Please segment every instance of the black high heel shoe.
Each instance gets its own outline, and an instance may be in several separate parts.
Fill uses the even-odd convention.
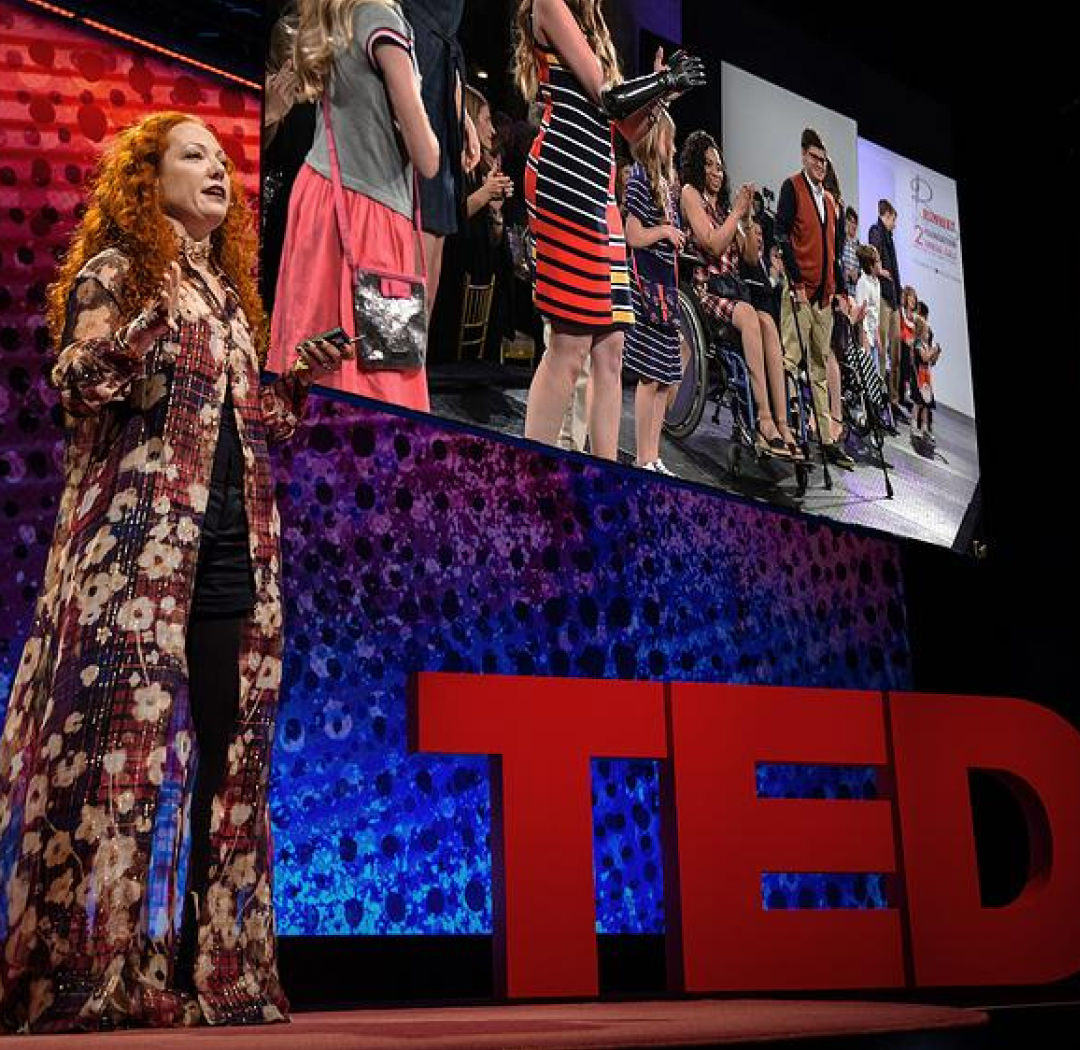
[[[759,423],[757,423],[754,444],[755,451],[760,455],[768,456],[780,459],[789,460],[793,458],[790,450],[779,434],[772,438],[767,438],[762,431]]]

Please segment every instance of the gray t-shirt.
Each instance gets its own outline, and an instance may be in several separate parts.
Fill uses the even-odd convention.
[[[386,44],[402,46],[413,57],[413,32],[396,3],[364,2],[357,7],[353,20],[354,36],[348,50],[336,55],[329,82],[331,118],[343,185],[367,196],[408,217],[413,218],[413,170],[394,120],[384,80],[379,70],[376,45]],[[322,109],[320,102],[313,145],[306,159],[313,168],[327,178],[332,177]]]

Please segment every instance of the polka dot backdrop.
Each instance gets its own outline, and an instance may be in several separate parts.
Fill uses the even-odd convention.
[[[405,685],[410,671],[433,670],[888,688],[908,688],[911,677],[896,546],[597,464],[541,454],[507,442],[360,405],[321,401],[307,430],[280,456],[278,481],[287,571],[287,667],[274,771],[279,931],[286,934],[486,933],[491,927],[488,764],[482,759],[409,755],[406,748]],[[0,546],[9,555],[0,586],[0,705],[5,702],[32,611],[59,490],[60,438],[53,397],[42,379],[47,345],[41,314],[45,287],[77,216],[89,168],[105,138],[149,109],[193,108],[213,124],[254,189],[258,125],[258,98],[184,69],[102,41],[0,0]],[[659,933],[663,915],[657,763],[607,760],[593,764],[598,930],[610,933]],[[881,876],[765,875],[762,900],[768,907],[877,907],[886,904]],[[865,798],[877,791],[872,771],[766,767],[758,775],[763,796]]]
[[[286,572],[287,642],[284,693],[273,777],[280,931],[292,934],[487,933],[491,929],[488,760],[407,753],[406,685],[409,672],[424,670],[893,689],[910,686],[910,662],[895,545],[707,493],[670,486],[637,472],[534,451],[512,442],[349,403],[328,401],[317,404],[310,425],[280,457],[279,484]],[[655,933],[664,929],[657,763],[604,760],[593,763],[593,789],[598,931],[608,933]],[[762,900],[770,907],[880,907],[887,903],[881,876],[765,875]],[[777,797],[871,798],[877,791],[872,770],[769,766],[759,771],[759,794]]]

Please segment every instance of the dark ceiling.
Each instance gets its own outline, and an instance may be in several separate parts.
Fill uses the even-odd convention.
[[[264,44],[264,20],[265,4],[259,0],[102,0],[51,0],[77,15],[95,20],[252,80],[261,82]]]
[[[967,5],[935,4],[933,12],[885,5],[859,5],[856,11],[798,0],[759,0],[762,12],[800,26],[811,36],[841,38],[862,61],[948,106],[969,103],[985,86],[989,92],[1003,83],[1015,85],[1016,101],[1022,115],[1032,104],[1041,109],[1039,120],[1051,119],[1061,155],[1075,165],[1080,144],[1080,88],[1069,34],[1051,31],[1055,22],[1048,5],[1025,5],[1023,17],[996,20],[988,7],[975,18]],[[71,10],[191,55],[253,80],[261,80],[266,19],[282,0],[55,0]],[[507,78],[513,0],[468,0],[462,35],[471,66],[490,73],[483,85],[496,105],[506,109],[516,103]],[[611,21],[618,22],[626,5],[618,0],[608,2]],[[717,5],[717,31],[723,30],[723,9]],[[684,0],[685,5],[715,2],[711,0]]]

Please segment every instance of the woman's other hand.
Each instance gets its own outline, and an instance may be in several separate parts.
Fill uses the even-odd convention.
[[[741,219],[749,215],[752,207],[754,190],[752,185],[748,184],[744,184],[738,189],[735,199],[733,209],[737,216]]]
[[[493,169],[484,179],[484,188],[489,204],[496,201],[504,201],[512,196],[514,191],[512,179],[497,169]]]
[[[682,251],[685,247],[687,238],[685,233],[677,227],[671,224],[667,224],[660,227],[663,232],[663,239],[667,241],[674,247],[676,251]]]

